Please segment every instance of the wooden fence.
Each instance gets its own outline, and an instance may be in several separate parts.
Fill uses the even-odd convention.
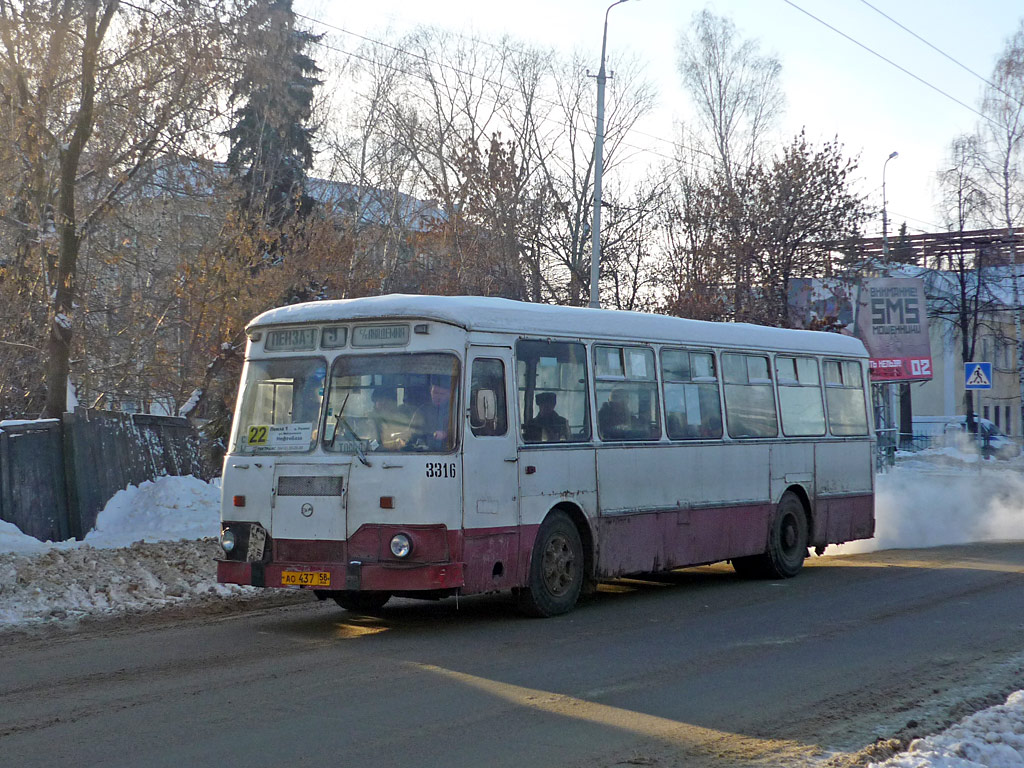
[[[58,420],[0,423],[0,518],[18,526],[22,531],[41,540],[82,539],[94,526],[99,513],[118,490],[166,475],[193,475],[207,480],[213,474],[203,460],[197,432],[184,418],[105,412],[79,408]]]

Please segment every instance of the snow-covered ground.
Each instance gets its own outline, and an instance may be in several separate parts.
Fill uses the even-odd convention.
[[[969,716],[942,732],[911,742],[907,750],[881,763],[871,764],[888,768],[1018,768],[1024,765],[1024,691],[1017,691],[1009,696],[1006,702]]]
[[[58,621],[72,621],[86,617],[150,611],[178,604],[228,599],[258,590],[216,583],[215,562],[219,524],[219,486],[191,477],[166,477],[118,492],[98,516],[96,528],[82,541],[43,543],[20,532],[13,524],[0,520],[0,630]]]
[[[188,477],[167,477],[119,492],[99,515],[96,528],[81,542],[43,543],[23,534],[12,524],[0,521],[0,632],[99,616],[159,610],[176,605],[192,605],[254,597],[258,589],[216,584],[214,559],[218,550],[216,539],[219,528],[219,485]],[[1011,462],[983,461],[948,449],[898,457],[897,468],[877,477],[876,539],[829,548],[827,555],[1024,538],[1024,457]],[[909,750],[877,765],[887,768],[931,768],[1024,767],[1024,691],[1018,691],[1003,704],[972,715],[946,731],[911,743]]]

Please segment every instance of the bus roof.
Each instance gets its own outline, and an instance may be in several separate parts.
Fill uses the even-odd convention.
[[[269,310],[252,319],[246,331],[267,326],[371,320],[430,320],[454,325],[468,330],[548,336],[656,342],[661,343],[787,350],[866,357],[865,347],[858,339],[834,333],[776,328],[749,324],[710,322],[637,312],[560,306],[489,297],[461,296],[392,295],[303,303]]]

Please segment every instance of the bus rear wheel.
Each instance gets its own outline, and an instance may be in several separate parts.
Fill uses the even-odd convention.
[[[793,577],[799,573],[807,556],[808,526],[803,504],[796,494],[786,491],[778,504],[769,533],[768,548],[763,554],[733,559],[732,564],[738,574],[745,577],[777,579]]]
[[[539,528],[532,552],[527,586],[518,592],[519,608],[528,615],[538,617],[549,617],[565,613],[573,609],[578,600],[584,580],[584,556],[580,535],[572,521],[564,512],[556,510],[550,513]]]
[[[380,611],[389,600],[392,594],[386,592],[369,592],[346,591],[332,594],[333,599],[342,608],[351,612],[371,614]]]

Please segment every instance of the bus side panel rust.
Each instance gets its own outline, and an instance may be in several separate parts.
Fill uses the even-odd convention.
[[[851,495],[818,498],[819,516],[825,520],[826,536],[825,544],[841,543],[853,540],[871,538],[874,534],[875,523],[874,510],[874,497],[869,494]]]
[[[462,550],[462,560],[466,564],[464,594],[494,591],[520,586],[520,538],[532,542],[535,537],[536,527],[525,527],[522,531],[517,525],[503,528],[466,529],[463,533]]]
[[[767,544],[767,531],[775,505],[758,504],[691,510],[664,511],[601,517],[597,522],[599,545],[598,577],[609,578],[631,573],[653,572],[723,560],[763,552]]]

